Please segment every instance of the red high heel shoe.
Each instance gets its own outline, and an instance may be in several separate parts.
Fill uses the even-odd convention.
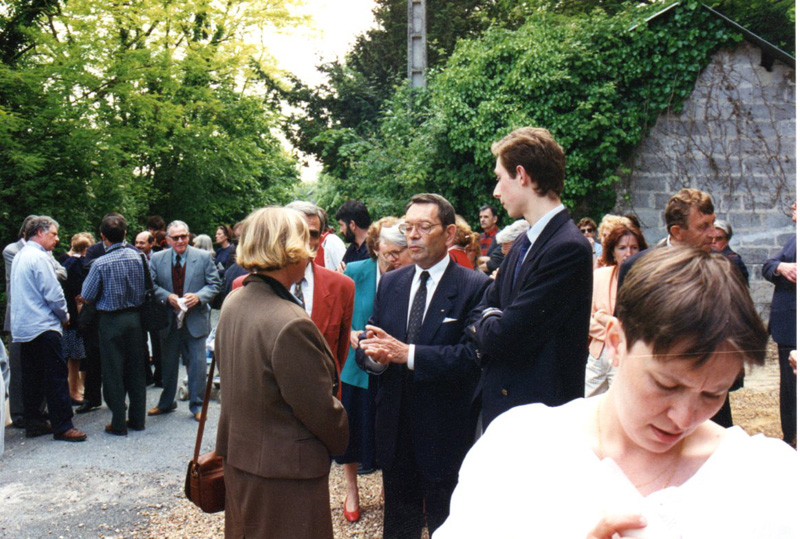
[[[355,511],[348,511],[347,506],[347,496],[344,501],[343,508],[344,516],[347,521],[352,523],[357,522],[360,518],[361,514],[360,507],[357,507]]]

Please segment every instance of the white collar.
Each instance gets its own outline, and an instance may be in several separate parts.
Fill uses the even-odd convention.
[[[427,269],[423,269],[417,265],[415,265],[415,270],[414,281],[417,281],[423,271],[427,271],[429,273],[429,277],[427,286],[435,286],[441,279],[450,261],[449,253],[444,256],[439,262]]]
[[[557,206],[545,214],[529,227],[527,234],[532,246],[534,244],[548,223],[560,212],[564,209],[564,204],[558,204]]]

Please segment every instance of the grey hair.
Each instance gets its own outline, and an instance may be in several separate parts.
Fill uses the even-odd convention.
[[[50,217],[42,215],[43,216],[33,216],[28,220],[25,232],[25,237],[26,241],[37,235],[39,231],[49,231],[52,226],[59,228],[59,223]]]
[[[215,252],[213,248],[213,244],[209,235],[202,234],[195,237],[194,241],[193,246],[199,249],[213,253]]]
[[[495,237],[497,245],[512,242],[519,236],[527,231],[530,226],[526,220],[520,219],[502,229]]]
[[[389,227],[382,227],[380,231],[380,240],[390,242],[395,244],[401,247],[406,247],[407,243],[405,235],[399,230],[399,223]]]
[[[176,227],[184,227],[186,230],[187,234],[191,232],[190,231],[189,226],[184,222],[179,220],[175,220],[171,222],[167,226],[166,230],[168,235],[171,228]]]
[[[34,214],[31,214],[26,217],[23,221],[20,227],[18,235],[19,238],[25,238],[27,227],[30,221],[38,216]]]
[[[727,240],[730,240],[733,234],[732,228],[730,224],[723,220],[716,220],[714,223],[714,227],[721,230],[725,233]]]
[[[318,206],[310,202],[304,201],[296,200],[284,206],[288,209],[292,209],[298,211],[308,217],[313,217],[315,216],[319,219],[321,228],[326,227],[326,217],[322,209]]]

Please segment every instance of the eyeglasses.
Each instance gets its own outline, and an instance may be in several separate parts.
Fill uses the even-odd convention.
[[[168,236],[174,241],[186,241],[190,238],[188,234],[182,234],[180,235],[176,235]]]
[[[321,234],[319,230],[315,230],[309,229],[309,232],[310,238],[315,239],[316,239],[320,238]]]
[[[403,248],[398,250],[388,251],[383,253],[384,257],[388,259],[392,259],[393,260],[399,258],[406,249],[405,247]]]
[[[581,228],[580,231],[581,233],[586,234],[593,234],[595,231],[595,229],[591,228]]]
[[[399,223],[398,227],[399,231],[404,234],[411,234],[415,229],[422,235],[426,235],[430,234],[433,228],[437,226],[444,226],[439,223],[431,223],[424,221],[416,223],[406,222]]]

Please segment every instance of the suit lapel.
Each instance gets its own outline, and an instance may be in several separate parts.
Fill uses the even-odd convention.
[[[397,284],[393,288],[387,295],[389,300],[389,310],[396,314],[389,319],[395,319],[398,326],[395,332],[389,331],[390,334],[394,335],[404,343],[407,339],[407,331],[410,289],[415,273],[415,266],[411,265],[407,270],[394,270],[397,271],[404,271],[403,275],[399,276]]]
[[[420,332],[418,342],[422,344],[431,342],[438,329],[442,324],[446,314],[448,313],[458,292],[457,262],[450,261],[436,289],[426,312]]]
[[[185,253],[186,257],[185,267],[184,288],[184,294],[188,292],[195,292],[191,288],[191,284],[198,265],[196,262],[197,254],[191,246],[187,246]]]
[[[531,246],[527,257],[523,263],[523,266],[520,270],[519,275],[513,286],[513,295],[517,294],[525,281],[524,277],[535,265],[537,256],[543,247],[563,224],[569,220],[569,215],[566,209],[563,209],[550,220],[536,240]]]
[[[334,296],[327,285],[323,271],[317,271],[317,266],[312,264],[312,271],[314,278],[313,300],[311,317],[313,321],[318,328],[323,328],[322,323],[330,318],[330,314],[332,313]]]

